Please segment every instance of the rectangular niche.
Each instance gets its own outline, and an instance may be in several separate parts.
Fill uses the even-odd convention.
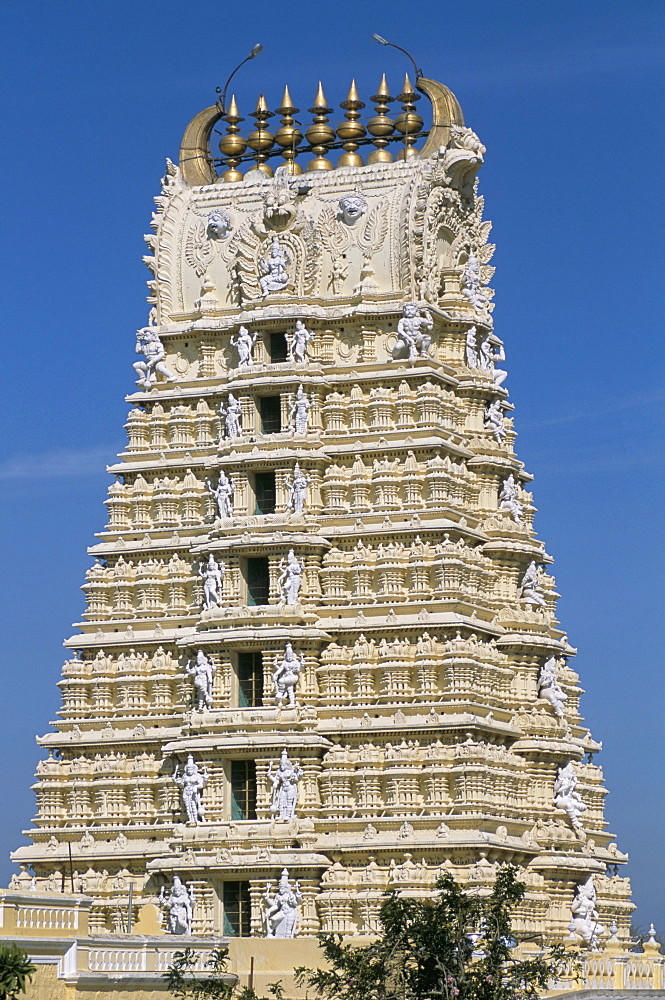
[[[231,765],[231,821],[256,820],[256,766],[254,760],[232,760]]]
[[[261,425],[261,432],[264,434],[280,433],[282,429],[281,410],[281,398],[278,394],[277,396],[261,396],[258,400]]]
[[[275,513],[276,505],[276,492],[275,471],[254,473],[255,514],[259,515]]]
[[[242,708],[262,706],[263,702],[263,665],[261,652],[239,652],[237,658],[238,706]]]
[[[247,558],[246,565],[247,603],[250,606],[265,605],[269,604],[270,590],[270,580],[269,559],[265,557]]]
[[[224,881],[222,891],[223,915],[223,935],[230,937],[249,937],[251,929],[251,910],[250,887],[249,882],[239,881]]]
[[[288,349],[286,339],[284,332],[272,332],[269,336],[269,350],[271,363],[281,363],[288,361]]]

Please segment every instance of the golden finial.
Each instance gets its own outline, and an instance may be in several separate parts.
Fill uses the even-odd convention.
[[[327,102],[322,84],[319,80],[318,88],[314,104],[308,111],[314,115],[314,123],[307,129],[305,136],[316,156],[307,166],[308,171],[335,169],[333,163],[324,156],[328,148],[335,140],[335,131],[328,123],[328,116],[332,113],[333,109],[327,106]]]
[[[363,166],[362,157],[356,153],[359,144],[357,140],[365,137],[365,128],[358,120],[360,116],[359,111],[366,106],[358,97],[355,80],[352,80],[348,95],[345,101],[341,103],[340,107],[345,110],[345,117],[347,121],[340,124],[337,129],[337,134],[341,140],[345,151],[340,157],[337,166]]]
[[[264,117],[272,117],[272,113],[269,112],[268,106],[265,97],[262,92],[259,96],[255,109],[254,115]]]
[[[402,92],[398,96],[398,100],[402,103],[403,111],[395,120],[395,129],[404,136],[404,149],[399,152],[397,160],[407,159],[414,155],[417,151],[413,148],[416,141],[415,136],[422,130],[423,120],[415,111],[415,101],[420,100],[420,95],[415,92],[408,75],[406,73]]]
[[[275,135],[275,142],[283,148],[282,155],[287,165],[289,174],[302,174],[302,167],[294,161],[297,154],[297,147],[302,140],[302,134],[295,124],[293,116],[298,113],[299,109],[293,105],[288,86],[285,86],[282,102],[277,111],[281,116],[281,126]]]
[[[275,143],[272,133],[266,128],[267,119],[274,115],[269,111],[265,96],[261,93],[257,101],[255,109],[252,115],[256,120],[256,129],[247,137],[247,145],[255,152],[256,168],[271,178],[273,174],[272,169],[264,162]]]
[[[377,93],[370,98],[375,105],[376,115],[369,120],[367,127],[369,132],[374,138],[374,144],[377,148],[368,156],[367,163],[384,162],[392,162],[393,158],[391,153],[385,149],[389,141],[388,137],[392,135],[395,129],[394,120],[388,116],[389,104],[395,101],[390,94],[385,74],[383,74]]]
[[[376,95],[372,96],[371,99],[374,102],[379,102],[384,103],[391,102],[393,99],[390,94],[386,79],[386,75],[384,72]]]
[[[242,179],[242,174],[237,168],[241,157],[247,146],[246,140],[238,134],[239,130],[238,125],[244,120],[239,114],[235,96],[233,94],[227,112],[222,118],[227,122],[227,134],[222,137],[219,142],[219,150],[225,158],[228,169],[222,175],[223,179],[228,182]]]

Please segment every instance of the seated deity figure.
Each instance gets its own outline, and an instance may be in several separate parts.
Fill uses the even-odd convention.
[[[145,327],[137,331],[136,353],[142,353],[145,360],[132,364],[139,377],[136,384],[142,386],[148,391],[157,381],[157,373],[161,373],[167,381],[174,381],[177,377],[165,364],[166,351],[159,337],[156,329],[151,327]]]
[[[296,393],[290,412],[290,422],[296,434],[306,434],[308,425],[309,413],[311,406],[309,399],[301,384]]]
[[[261,274],[259,281],[262,297],[266,298],[270,293],[284,290],[288,284],[289,279],[287,268],[291,263],[291,259],[288,253],[280,244],[279,237],[275,236],[272,241],[271,247],[268,254],[258,260]]]
[[[298,907],[302,901],[302,895],[298,881],[291,887],[288,870],[284,868],[274,897],[270,896],[271,882],[267,883],[265,892],[263,897],[265,910],[266,932],[266,937],[283,938],[295,938],[298,922]]]
[[[295,812],[298,796],[298,784],[303,774],[302,769],[298,763],[292,763],[289,759],[286,748],[282,752],[277,770],[273,772],[273,763],[271,762],[268,772],[268,778],[272,786],[270,813],[279,820],[292,820],[295,816]]]
[[[208,774],[204,765],[201,771],[190,753],[182,773],[179,777],[177,765],[172,779],[181,789],[182,800],[187,817],[187,825],[196,825],[204,820],[205,811],[202,801],[202,792],[208,781]]]
[[[515,480],[514,476],[512,473],[503,481],[502,488],[499,494],[499,503],[498,510],[508,510],[515,521],[519,523],[521,521],[523,513],[523,505],[519,499],[519,485]]]
[[[307,489],[311,478],[309,474],[302,472],[298,462],[296,462],[291,480],[287,480],[286,485],[289,492],[289,500],[287,505],[287,509],[292,510],[295,515],[303,515],[307,496]]]
[[[193,889],[187,889],[178,876],[174,875],[170,892],[166,897],[164,886],[160,890],[159,903],[166,909],[168,916],[168,933],[182,935],[191,935],[191,930],[194,902],[194,896]]]
[[[480,266],[477,258],[474,253],[469,253],[468,259],[464,267],[461,282],[461,291],[476,311],[480,312],[488,301],[488,296],[482,291],[481,286]]]
[[[275,697],[280,707],[286,698],[290,707],[296,707],[295,690],[300,673],[304,670],[305,662],[303,653],[298,657],[293,650],[291,642],[286,644],[284,655],[281,660],[277,655],[274,659],[274,670],[272,678],[275,689]]]
[[[252,352],[255,344],[258,338],[258,331],[251,335],[245,326],[240,326],[237,336],[231,336],[230,343],[236,349],[238,356],[238,367],[249,367],[253,365]]]
[[[201,563],[199,570],[199,575],[203,581],[204,595],[204,608],[210,609],[221,604],[223,585],[224,566],[223,562],[217,563],[213,554],[210,554],[207,564]]]
[[[557,674],[557,662],[555,656],[550,656],[542,665],[539,676],[539,686],[538,693],[540,697],[548,701],[552,706],[558,719],[564,719],[565,709],[565,703],[567,696],[558,683]]]
[[[524,574],[521,583],[521,588],[520,596],[527,604],[546,607],[546,601],[541,591],[541,579],[542,571],[533,559]]]
[[[293,335],[287,335],[287,344],[291,360],[295,363],[306,364],[308,360],[307,345],[313,338],[313,334],[308,331],[301,320],[296,320],[295,329]]]
[[[577,887],[576,895],[571,906],[571,918],[568,928],[571,939],[580,938],[593,950],[598,950],[599,941],[605,930],[604,926],[599,921],[599,917],[596,907],[596,891],[592,875],[590,875],[585,883]]]
[[[419,357],[427,357],[432,340],[431,336],[427,331],[433,329],[433,320],[428,310],[424,310],[422,316],[418,305],[414,303],[406,303],[403,308],[403,315],[397,325],[397,341],[392,352],[392,360],[401,360],[407,358],[411,361]]]
[[[501,399],[497,398],[487,403],[484,412],[484,427],[491,431],[497,443],[501,444],[505,438],[507,433]]]
[[[280,591],[282,602],[287,605],[293,605],[297,604],[304,568],[304,559],[298,559],[295,555],[294,550],[290,549],[286,558],[282,558],[279,565],[280,575],[278,581],[278,586]]]
[[[234,488],[232,483],[223,470],[220,470],[217,487],[213,487],[209,480],[207,482],[208,490],[217,502],[218,512],[220,518],[231,518],[233,515],[233,502]]]
[[[228,392],[228,396],[227,407],[220,403],[220,415],[224,423],[224,437],[231,439],[242,436],[241,421],[242,423],[242,414],[241,405],[238,399],[234,396],[232,392]]]
[[[196,658],[193,665],[189,659],[186,665],[186,673],[193,678],[194,686],[197,696],[198,711],[202,711],[204,707],[211,708],[213,703],[212,692],[213,681],[216,670],[216,666],[206,656],[202,650],[198,650]]]
[[[581,818],[583,813],[587,808],[581,797],[580,793],[576,790],[578,781],[572,761],[564,767],[560,768],[554,785],[554,791],[553,804],[566,812],[570,819],[573,827],[578,831],[582,829],[582,823]]]

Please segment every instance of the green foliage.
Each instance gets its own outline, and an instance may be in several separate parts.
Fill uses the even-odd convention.
[[[0,945],[0,1000],[15,1000],[19,994],[25,991],[29,981],[37,968],[30,961],[27,953],[16,945]]]
[[[194,950],[188,948],[182,952],[175,952],[173,963],[164,977],[172,996],[179,1000],[269,1000],[261,997],[252,989],[246,986],[230,985],[224,978],[228,979],[227,958],[228,950],[224,948],[213,950],[207,964],[208,973],[195,973],[198,957]],[[282,1000],[284,992],[280,981],[268,985],[268,991],[272,1000]]]
[[[518,961],[513,956],[514,941],[511,928],[511,911],[525,896],[526,886],[517,880],[515,867],[505,866],[499,870],[491,895],[482,895],[462,889],[448,872],[440,876],[436,884],[438,892],[431,902],[388,893],[380,911],[381,933],[376,941],[362,948],[345,944],[340,935],[320,935],[320,941],[330,968],[315,970],[301,968],[296,971],[298,982],[312,988],[321,1000],[536,1000],[547,988],[548,980],[569,963],[571,956],[559,945],[544,955]]]

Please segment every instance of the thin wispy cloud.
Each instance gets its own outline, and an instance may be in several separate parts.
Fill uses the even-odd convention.
[[[115,459],[117,448],[111,445],[96,445],[78,449],[56,448],[40,454],[27,454],[13,456],[0,463],[0,480],[54,479],[61,478],[84,477],[101,474],[107,464],[111,464]]]
[[[649,394],[636,394],[613,400],[609,406],[580,410],[542,421],[519,421],[519,429],[532,429],[577,422],[588,422],[619,412],[646,407],[654,407],[665,400],[665,387]]]

